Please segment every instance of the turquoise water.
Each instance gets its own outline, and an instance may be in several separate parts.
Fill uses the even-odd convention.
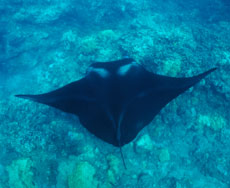
[[[108,0],[104,1],[94,0],[39,1],[3,0],[0,3],[0,145],[0,188],[85,188],[89,187],[110,188],[149,188],[153,187],[160,188],[226,188],[230,187],[230,81],[229,77],[230,65],[230,2],[226,0],[175,1],[128,0],[120,1]],[[131,57],[150,71],[159,74],[176,77],[192,76],[214,67],[218,69],[194,87],[168,104],[148,126],[141,131],[135,140],[122,148],[127,168],[123,166],[119,149],[98,139],[82,127],[77,117],[40,104],[14,98],[14,94],[27,93],[33,94],[46,92],[60,87],[83,77],[88,66],[95,61],[109,61],[127,57]]]

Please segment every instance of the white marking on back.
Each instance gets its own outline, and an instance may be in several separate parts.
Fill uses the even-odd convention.
[[[128,65],[124,65],[119,68],[117,72],[117,74],[121,75],[119,76],[124,76],[129,72],[133,65],[134,64],[126,64]]]
[[[109,77],[110,74],[109,71],[105,70],[107,69],[101,68],[92,68],[92,66],[89,70],[89,72],[93,72],[98,74],[100,77],[105,78]]]

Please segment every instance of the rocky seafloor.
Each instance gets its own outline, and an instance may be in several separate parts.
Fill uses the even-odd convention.
[[[55,0],[31,1],[14,0],[6,1],[1,0],[0,5],[0,158],[0,188],[116,188],[175,188],[230,188],[230,42],[230,4],[228,0],[176,1],[126,0],[122,1],[106,0],[75,0],[59,1]],[[160,74],[171,76],[192,76],[213,67],[219,67],[216,71],[194,87],[174,100],[166,106],[150,125],[143,129],[134,141],[123,147],[123,151],[127,169],[123,166],[119,149],[101,141],[89,133],[81,126],[77,117],[43,105],[15,98],[14,95],[20,93],[42,93],[52,90],[83,77],[88,66],[94,61],[107,61],[119,59],[126,56],[134,58],[137,62],[142,64],[150,71]]]

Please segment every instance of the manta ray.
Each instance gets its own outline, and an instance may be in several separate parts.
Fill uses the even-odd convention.
[[[171,77],[155,74],[146,70],[143,66],[139,64],[130,58],[107,62],[97,62],[92,64],[88,69],[85,77],[73,82],[53,91],[47,93],[35,95],[15,95],[18,97],[27,99],[53,107],[68,113],[74,114],[78,116],[81,124],[91,133],[100,139],[121,149],[121,147],[133,141],[138,134],[144,127],[148,125],[159,112],[165,106],[172,100],[187,90],[216,69],[216,67],[193,77],[181,78]],[[123,156],[121,151],[122,160]]]

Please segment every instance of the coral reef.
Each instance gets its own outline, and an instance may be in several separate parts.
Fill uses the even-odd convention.
[[[2,0],[0,4],[0,105],[0,188],[17,188],[54,187],[61,188],[88,187],[117,188],[130,187],[134,188],[143,187],[212,187],[225,188],[230,187],[230,102],[230,81],[229,77],[230,65],[230,23],[229,4],[227,0],[176,1],[146,0],[142,1],[134,0],[116,1],[112,0],[40,1]],[[32,102],[16,99],[14,95],[20,93],[39,93],[49,91],[81,78],[85,73],[89,65],[94,61],[107,61],[119,59],[126,56],[131,57],[144,66],[150,71],[169,76],[192,76],[213,67],[218,67],[218,70],[196,86],[167,105],[148,127],[144,128],[134,141],[122,148],[127,170],[124,169],[119,149],[111,146],[98,140],[82,127],[77,117]]]
[[[35,188],[36,186],[34,185],[33,178],[33,173],[31,170],[32,166],[32,162],[30,159],[26,158],[24,159],[19,159],[15,161],[13,161],[11,165],[7,167],[7,170],[9,174],[9,186],[12,188]]]
[[[215,131],[217,131],[225,127],[226,125],[226,119],[221,116],[221,115],[212,114],[210,115],[199,115],[198,122],[198,126],[202,127],[202,129],[204,125],[205,126],[212,128]]]
[[[106,157],[108,162],[108,165],[109,167],[107,171],[108,181],[110,184],[115,185],[117,181],[117,180],[121,174],[120,175],[121,168],[123,168],[121,163],[121,159],[119,159],[115,156],[110,154]]]
[[[68,184],[69,188],[80,188],[78,187],[85,188],[92,188],[97,187],[98,182],[94,176],[95,176],[96,170],[92,165],[87,162],[83,161],[81,162],[77,163],[74,169],[73,170],[72,174],[68,177]]]

